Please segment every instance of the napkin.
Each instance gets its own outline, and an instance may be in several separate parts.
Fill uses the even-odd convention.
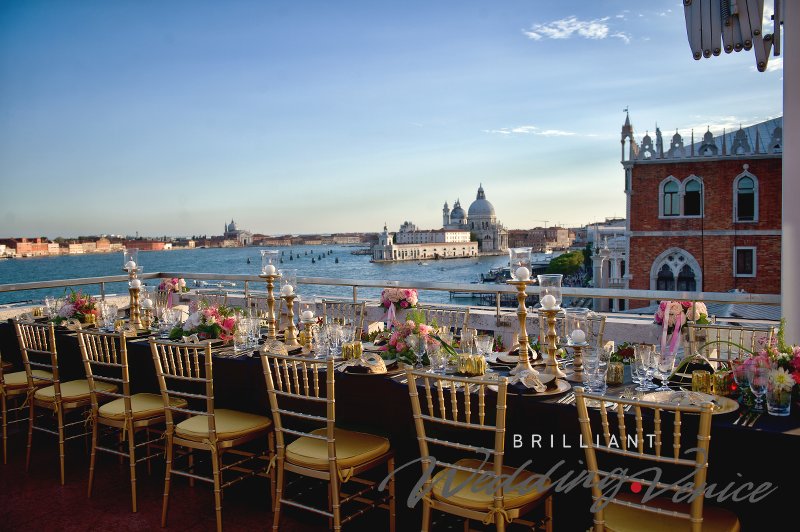
[[[66,327],[68,330],[75,331],[80,330],[82,329],[82,325],[80,321],[75,318],[69,318],[66,323]]]
[[[189,336],[182,336],[182,340],[184,343],[188,343],[193,344],[200,343],[200,341],[197,335],[198,334],[193,334]]]
[[[344,371],[349,367],[359,367],[367,369],[368,373],[375,374],[384,374],[388,372],[383,358],[378,353],[365,353],[362,357],[355,359],[351,359],[340,364],[337,368],[338,371]]]
[[[546,387],[538,377],[538,371],[534,370],[528,371],[523,371],[515,375],[509,377],[508,382],[509,385],[519,383],[523,385],[527,388],[533,388],[536,392],[541,393],[545,391]]]

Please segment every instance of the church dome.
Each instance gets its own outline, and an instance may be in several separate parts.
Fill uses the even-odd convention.
[[[478,217],[484,217],[495,216],[495,210],[493,206],[486,198],[482,186],[480,186],[475,201],[470,206],[468,212],[469,218]]]
[[[227,232],[232,233],[236,231],[237,231],[237,227],[234,221],[232,219],[231,222],[227,227]]]
[[[454,207],[450,215],[451,222],[454,223],[459,222],[464,220],[466,216],[464,209],[460,206],[460,201],[457,200],[454,205]]]

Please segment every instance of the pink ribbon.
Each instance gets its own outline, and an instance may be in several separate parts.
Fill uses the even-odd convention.
[[[394,304],[390,304],[389,308],[387,310],[387,327],[390,327],[394,322],[396,318],[396,313]]]
[[[173,306],[173,292],[171,291],[169,291],[168,295],[167,304],[168,308],[172,308]]]
[[[667,344],[668,324],[671,306],[672,302],[668,302],[663,320],[660,344],[662,354],[671,355],[675,355],[677,351],[677,344],[680,338],[681,329],[684,322],[684,317],[683,312],[676,316],[676,321],[675,326],[669,340],[669,351],[665,351]]]

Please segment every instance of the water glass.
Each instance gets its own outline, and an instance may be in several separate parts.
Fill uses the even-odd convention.
[[[656,391],[672,391],[667,384],[672,373],[675,361],[675,353],[669,351],[667,352],[654,352],[652,357],[653,363],[653,373],[661,382],[661,386],[656,389]]]
[[[118,313],[118,309],[117,305],[111,303],[103,302],[100,308],[102,313],[101,315],[104,324],[104,328],[106,332],[115,332],[115,325]]]
[[[181,314],[180,310],[172,309],[164,309],[162,312],[162,318],[160,321],[160,337],[163,339],[169,337],[172,330],[179,322]]]
[[[793,379],[788,382],[779,382],[776,378],[777,372],[771,370],[767,386],[767,394],[766,399],[768,415],[779,416],[790,416],[792,397]]]
[[[416,362],[413,368],[418,370],[423,368],[423,359],[425,355],[425,336],[423,335],[412,334],[408,336],[408,345],[410,346],[416,357]]]
[[[764,412],[764,397],[767,392],[770,368],[760,363],[754,363],[749,366],[748,370],[749,386],[756,399],[756,402],[753,410],[757,412]]]
[[[636,344],[634,347],[634,360],[632,373],[638,374],[640,384],[636,389],[643,392],[648,391],[655,387],[650,381],[653,373],[653,365],[652,363],[654,348],[653,344]]]
[[[606,374],[608,367],[608,360],[604,355],[604,350],[600,348],[593,349],[591,353],[585,355],[583,361],[584,365],[582,378],[584,384],[588,391],[599,394],[604,394],[607,388],[606,379]]]
[[[51,319],[58,315],[59,307],[59,301],[57,298],[49,297],[45,297],[44,302],[46,316]]]
[[[491,353],[492,348],[494,339],[491,335],[479,335],[475,337],[475,343],[477,354],[485,356],[487,353]]]

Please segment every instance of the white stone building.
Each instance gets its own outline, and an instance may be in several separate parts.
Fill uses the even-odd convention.
[[[377,244],[372,248],[372,261],[377,262],[413,260],[419,260],[474,257],[478,255],[478,243],[470,241],[470,231],[444,230],[418,231],[411,222],[405,222],[396,236],[399,241],[395,242],[395,236],[389,232],[386,225],[379,236]]]
[[[238,229],[236,224],[232,218],[230,224],[225,224],[224,227],[223,239],[226,241],[236,241],[239,246],[248,246],[253,244],[253,236],[251,232],[246,230]],[[234,247],[236,246],[224,245],[222,247]]]
[[[475,201],[473,201],[466,214],[457,199],[451,212],[446,201],[443,208],[443,228],[471,232],[477,239],[479,252],[502,252],[508,250],[508,230],[497,218],[494,207],[486,198],[484,190],[481,185],[478,190]]]

